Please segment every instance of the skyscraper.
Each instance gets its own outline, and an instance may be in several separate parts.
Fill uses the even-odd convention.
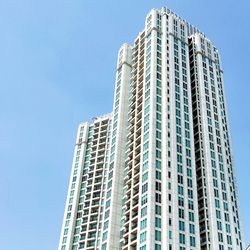
[[[193,250],[197,249],[208,250],[242,250],[242,237],[237,190],[232,158],[231,146],[223,85],[223,74],[218,51],[204,34],[168,9],[162,7],[161,11],[154,9],[147,15],[144,29],[136,38],[132,45],[124,44],[118,54],[113,112],[111,114],[96,118],[91,124],[85,123],[79,126],[61,235],[58,250],[95,249],[105,250],[132,249],[149,250],[153,249],[174,250]]]

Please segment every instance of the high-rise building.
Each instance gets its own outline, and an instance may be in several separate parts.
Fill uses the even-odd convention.
[[[80,249],[82,245],[91,247],[92,249],[95,248],[96,241],[100,238],[103,208],[100,204],[104,204],[104,198],[105,192],[109,153],[109,144],[110,130],[112,122],[112,115],[111,114],[96,118],[92,124],[84,123],[80,124],[77,135],[75,147],[72,167],[67,198],[59,249]],[[79,248],[77,242],[81,242]]]
[[[111,114],[96,118],[91,124],[85,123],[79,125],[67,199],[59,246],[58,250],[99,249],[106,250],[147,250],[157,249],[168,250],[241,250],[243,246],[235,172],[233,166],[231,145],[223,84],[223,73],[218,51],[204,34],[168,9],[164,8],[159,10],[154,9],[147,15],[144,29],[136,38],[132,45],[124,44],[118,54],[113,112]]]

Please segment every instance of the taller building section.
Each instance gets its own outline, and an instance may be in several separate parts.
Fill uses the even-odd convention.
[[[198,187],[198,195],[201,242],[201,249],[208,249],[231,250],[242,249],[242,243],[239,214],[238,210],[239,208],[235,175],[233,167],[231,145],[223,84],[223,73],[220,62],[218,51],[209,40],[200,34],[194,34],[189,39],[189,49],[190,59],[192,92],[194,131],[194,137],[196,153],[196,164]]]
[[[116,77],[115,91],[113,111],[113,118],[111,130],[110,153],[107,183],[104,212],[104,221],[102,229],[101,249],[115,250],[119,249],[120,241],[120,232],[122,212],[122,207],[123,189],[125,174],[125,156],[126,144],[128,129],[128,119],[129,91],[131,75],[132,52],[130,45],[124,44],[119,51],[118,58]]]
[[[129,83],[130,87],[129,95],[128,126],[128,130],[126,146],[126,151],[125,172],[123,186],[123,200],[121,232],[121,240],[120,249],[137,249],[137,236],[140,224],[139,214],[140,208],[139,191],[141,178],[140,173],[143,126],[143,104],[144,82],[145,60],[145,32],[141,32],[135,40],[132,51],[132,69],[131,78]]]
[[[200,244],[198,210],[194,153],[191,94],[189,71],[188,37],[189,25],[170,11],[164,9],[160,11],[152,10],[146,18],[145,30],[139,34],[133,46],[131,89],[130,94],[129,133],[127,147],[126,174],[124,188],[124,198],[121,245],[122,249],[198,249]]]

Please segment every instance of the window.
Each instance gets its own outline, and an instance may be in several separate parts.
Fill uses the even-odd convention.
[[[195,239],[195,237],[191,236],[190,237],[190,245],[194,247],[196,246]]]
[[[159,228],[161,228],[161,219],[157,217],[155,219],[155,226]]]
[[[185,244],[185,235],[181,233],[179,235],[179,240],[180,244]]]
[[[145,219],[141,221],[141,229],[142,229],[146,228],[147,224],[147,219]]]
[[[160,241],[161,239],[161,231],[155,230],[155,240]]]
[[[157,205],[156,204],[155,208],[156,213],[155,211],[156,215],[161,215],[161,206]]]
[[[195,225],[193,224],[189,224],[189,230],[190,234],[195,234]]]
[[[155,244],[155,250],[161,250],[161,245],[157,244]]]
[[[179,221],[179,230],[181,231],[185,231],[185,223],[183,221]]]
[[[141,209],[141,217],[142,217],[146,216],[147,212],[147,207],[145,205],[145,207]]]
[[[140,243],[144,242],[145,240],[146,242],[146,232],[144,232],[140,234]]]

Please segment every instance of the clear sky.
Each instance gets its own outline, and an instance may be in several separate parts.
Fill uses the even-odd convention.
[[[249,16],[250,0],[232,1],[212,0],[208,1],[194,0],[171,0],[167,1],[149,0],[104,1],[82,0],[0,0],[0,123],[0,220],[1,224],[0,235],[0,250],[53,250],[57,248],[63,215],[76,131],[79,122],[89,120],[94,116],[112,111],[112,106],[117,52],[122,43],[127,42],[132,43],[138,32],[143,29],[145,17],[151,8],[168,7],[204,32],[220,50],[225,75],[225,86],[233,143],[235,163],[237,170],[242,220],[244,224],[245,242],[250,243],[250,81],[250,20]]]

